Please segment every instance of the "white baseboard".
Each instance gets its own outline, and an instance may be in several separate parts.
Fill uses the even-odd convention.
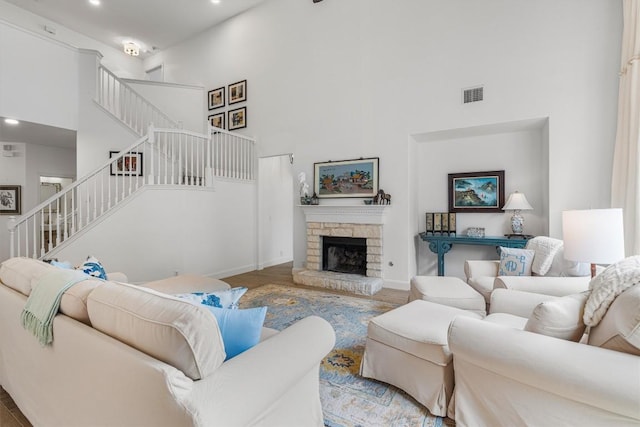
[[[257,266],[254,264],[251,264],[243,266],[237,268],[206,274],[207,277],[217,278],[221,278],[233,276],[253,271],[257,269]]]
[[[293,261],[293,258],[289,257],[281,257],[268,261],[264,262],[258,265],[258,270],[261,270],[265,268],[285,263]]]

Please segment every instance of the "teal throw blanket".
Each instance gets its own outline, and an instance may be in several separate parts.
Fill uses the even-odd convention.
[[[21,322],[23,327],[34,335],[42,345],[50,344],[53,340],[53,319],[57,313],[59,308],[63,293],[70,287],[79,282],[89,278],[84,272],[75,270],[61,270],[46,274],[40,278],[36,285],[32,290],[30,295],[21,314]]]

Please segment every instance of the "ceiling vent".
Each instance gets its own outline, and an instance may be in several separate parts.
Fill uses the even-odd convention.
[[[464,104],[476,102],[483,101],[483,86],[478,86],[470,88],[463,89],[463,102]]]

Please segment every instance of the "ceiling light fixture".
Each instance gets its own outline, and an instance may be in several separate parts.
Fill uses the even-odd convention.
[[[93,5],[94,6],[98,6],[102,3],[101,2],[100,0],[89,0],[89,3]]]
[[[221,0],[211,0],[211,3],[216,4],[216,5],[221,3]]]
[[[130,42],[125,42],[124,45],[124,52],[132,56],[139,56],[139,47],[136,43]]]
[[[7,118],[5,118],[4,121],[6,124],[13,125],[18,125],[19,123],[19,121],[15,119]]]

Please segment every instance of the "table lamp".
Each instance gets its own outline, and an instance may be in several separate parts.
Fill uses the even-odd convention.
[[[518,235],[523,234],[524,219],[520,213],[523,210],[534,210],[527,200],[524,194],[516,191],[509,195],[508,199],[502,210],[507,211],[513,211],[513,214],[511,218],[511,225],[513,234]]]
[[[591,277],[595,277],[595,264],[611,264],[625,258],[624,245],[624,238],[622,209],[593,209],[591,210],[579,210],[563,211],[562,217],[564,248],[564,258],[571,261],[591,263]]]

